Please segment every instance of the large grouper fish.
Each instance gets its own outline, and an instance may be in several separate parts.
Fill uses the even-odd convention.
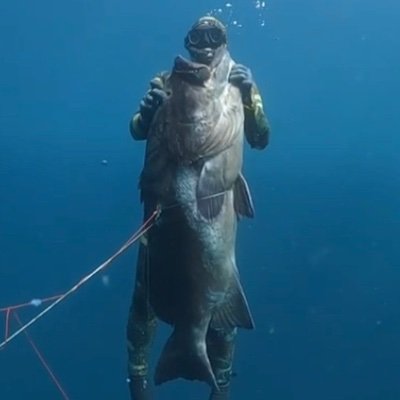
[[[206,337],[209,329],[222,329],[231,330],[236,327],[252,329],[254,325],[240,281],[235,259],[235,246],[238,216],[253,216],[253,207],[248,187],[241,172],[243,153],[243,106],[239,89],[228,82],[229,73],[234,63],[226,50],[219,62],[209,66],[192,62],[180,56],[176,57],[172,70],[166,82],[167,98],[157,111],[150,128],[146,149],[144,166],[140,180],[140,188],[146,219],[158,206],[162,210],[157,222],[147,235],[148,298],[157,318],[173,326],[173,331],[166,344],[156,367],[155,378],[156,385],[180,377],[187,379],[204,381],[214,388],[218,387],[207,353]]]

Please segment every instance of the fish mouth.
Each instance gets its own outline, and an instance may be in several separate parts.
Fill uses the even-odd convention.
[[[173,68],[173,73],[181,75],[182,77],[198,83],[203,83],[209,79],[211,75],[210,69],[207,65],[191,61],[181,56],[176,56]]]

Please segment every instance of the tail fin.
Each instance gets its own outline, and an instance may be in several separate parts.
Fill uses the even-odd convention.
[[[163,350],[155,372],[155,384],[159,385],[167,381],[179,378],[191,380],[199,380],[207,383],[212,387],[218,390],[218,387],[206,350],[205,334],[203,338],[197,338],[194,330],[183,330],[176,327],[168,340]]]

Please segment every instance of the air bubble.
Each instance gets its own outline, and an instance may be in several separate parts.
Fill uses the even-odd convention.
[[[234,29],[242,28],[243,26],[242,22],[239,22],[241,18],[237,18],[238,16],[241,17],[241,15],[238,15],[239,11],[235,4],[230,2],[222,3],[224,5],[215,8],[206,13],[207,15],[214,16],[221,19],[227,27]],[[267,2],[258,0],[252,0],[249,5],[256,13],[253,18],[255,18],[258,26],[263,27],[266,25],[265,18],[265,11],[267,6]],[[250,24],[254,24],[253,20]]]

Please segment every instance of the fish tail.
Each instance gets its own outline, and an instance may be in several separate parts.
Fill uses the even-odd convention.
[[[167,381],[182,378],[190,380],[198,380],[208,383],[213,389],[219,390],[218,385],[207,354],[206,347],[205,334],[200,337],[196,335],[195,330],[189,331],[175,327],[174,331],[168,340],[163,350],[157,365],[155,373],[155,384],[159,385]]]

